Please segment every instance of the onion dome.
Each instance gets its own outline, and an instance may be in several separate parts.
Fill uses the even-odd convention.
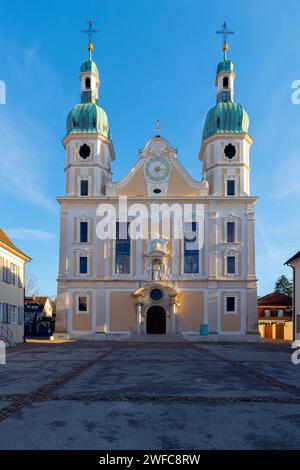
[[[109,139],[110,139],[110,132],[108,120],[106,112],[100,107],[95,103],[82,103],[74,106],[67,116],[67,122],[66,122],[68,134],[75,133],[98,133]]]
[[[66,120],[67,134],[93,133],[100,134],[106,138],[110,139],[110,130],[106,112],[98,105],[98,97],[100,84],[99,73],[96,63],[91,59],[91,44],[89,44],[90,58],[82,63],[80,70],[81,92],[81,102],[73,107],[69,113]]]
[[[218,64],[216,77],[217,97],[217,102],[215,106],[208,111],[206,118],[203,133],[203,141],[208,138],[216,134],[223,133],[241,134],[248,132],[249,124],[249,118],[248,114],[242,106],[234,101],[234,82],[235,76],[233,62],[229,61],[226,54],[228,47],[226,41],[223,46],[224,56],[222,61]]]

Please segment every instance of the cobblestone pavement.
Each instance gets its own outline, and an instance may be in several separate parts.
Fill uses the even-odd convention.
[[[63,344],[25,345],[14,351],[9,352],[6,366],[0,366],[0,449],[200,449],[300,449],[300,367],[291,363],[291,350],[287,345],[271,343],[247,344],[225,344],[178,342],[129,342],[74,342]]]

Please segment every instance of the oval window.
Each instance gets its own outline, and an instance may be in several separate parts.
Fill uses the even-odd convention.
[[[150,296],[152,300],[157,301],[161,300],[163,296],[163,294],[161,290],[159,289],[154,289],[150,292]]]
[[[162,193],[161,192],[161,190],[157,188],[153,190],[153,193],[158,194]]]

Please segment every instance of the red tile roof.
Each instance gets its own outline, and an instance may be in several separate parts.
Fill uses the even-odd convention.
[[[292,297],[291,297],[287,295],[276,292],[274,292],[259,298],[258,301],[258,306],[281,306],[292,307]]]

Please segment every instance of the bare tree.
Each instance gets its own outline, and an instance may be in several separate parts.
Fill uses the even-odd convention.
[[[39,294],[39,290],[37,277],[34,274],[31,273],[27,274],[27,275],[25,291],[27,297],[28,295],[29,297],[34,296],[38,296]]]

